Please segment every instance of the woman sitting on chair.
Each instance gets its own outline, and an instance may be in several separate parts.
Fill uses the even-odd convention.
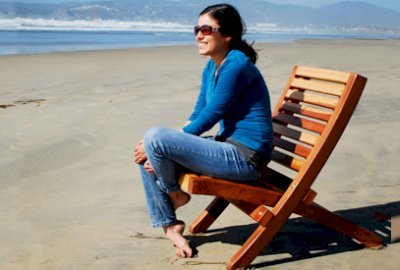
[[[191,196],[181,190],[178,181],[182,169],[209,176],[235,181],[256,181],[259,177],[258,165],[267,163],[270,159],[273,134],[268,90],[262,76],[255,65],[257,53],[242,37],[245,31],[245,26],[237,10],[226,3],[207,7],[199,15],[198,24],[194,29],[199,54],[211,57],[203,70],[201,90],[193,112],[181,132],[165,128],[151,127],[134,149],[135,162],[139,164],[150,216],[153,227],[162,227],[166,235],[176,247],[176,255],[180,257],[193,257],[193,252],[183,235],[184,223],[176,218],[175,210],[188,203]],[[221,126],[216,137],[200,137],[200,135],[209,130],[217,123]]]

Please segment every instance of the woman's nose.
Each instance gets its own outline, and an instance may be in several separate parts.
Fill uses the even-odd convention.
[[[204,38],[204,36],[201,32],[200,30],[195,36],[197,40],[200,40]]]

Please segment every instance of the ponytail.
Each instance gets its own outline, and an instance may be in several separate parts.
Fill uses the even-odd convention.
[[[230,49],[235,49],[239,50],[243,53],[250,59],[253,64],[255,64],[258,58],[258,55],[254,48],[251,46],[255,43],[254,42],[250,44],[245,40],[239,40],[241,41],[237,42],[231,44]]]

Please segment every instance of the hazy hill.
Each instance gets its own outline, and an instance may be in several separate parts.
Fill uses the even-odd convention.
[[[0,2],[0,18],[38,18],[64,20],[91,20],[95,19],[133,21],[176,22],[187,24],[194,24],[198,14],[204,7],[217,1],[204,1],[186,0],[178,1],[158,0],[120,0],[118,1],[102,1],[56,4],[37,4]],[[317,8],[313,8],[296,5],[279,5],[260,0],[232,0],[227,1],[238,7],[247,23],[251,25],[259,23],[271,23],[280,26],[355,27],[400,28],[400,13],[390,9],[378,7],[367,3],[346,1]]]

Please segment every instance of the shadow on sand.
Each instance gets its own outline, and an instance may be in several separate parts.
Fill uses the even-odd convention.
[[[257,268],[321,256],[361,249],[365,247],[350,238],[349,238],[337,232],[318,224],[303,218],[291,218],[284,226],[259,256],[272,255],[285,255],[271,260],[266,257],[264,262],[251,265],[252,268]],[[400,216],[400,201],[386,204],[345,210],[335,212],[379,234],[386,245],[400,241],[399,239],[391,239],[391,222],[390,217]],[[257,224],[233,226],[217,229],[207,231],[207,233],[199,235],[191,235],[187,237],[193,247],[199,247],[205,243],[216,242],[228,243],[240,246],[244,243],[247,238],[257,226]]]

